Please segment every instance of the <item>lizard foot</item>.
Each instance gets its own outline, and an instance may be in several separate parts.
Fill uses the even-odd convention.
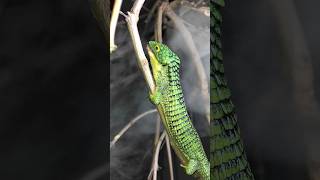
[[[160,103],[161,97],[161,93],[160,93],[156,91],[156,92],[153,93],[149,92],[149,98],[152,103],[156,105]]]
[[[186,173],[186,174],[191,175],[195,173],[195,171],[199,169],[199,166],[198,161],[197,161],[193,159],[189,159],[191,160],[186,164],[188,165],[182,165],[181,163],[180,167],[181,166],[185,169]]]

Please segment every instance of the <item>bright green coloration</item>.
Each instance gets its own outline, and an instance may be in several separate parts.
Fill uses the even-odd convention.
[[[211,34],[210,43],[210,114],[210,127],[211,131],[210,138],[210,174],[211,180],[237,179],[246,180],[253,180],[254,178],[247,160],[241,139],[234,106],[230,98],[231,94],[230,90],[227,85],[224,75],[224,69],[222,61],[221,42],[221,30],[220,28],[222,20],[220,12],[220,7],[224,5],[223,0],[210,0],[210,20],[211,18],[210,29]]]
[[[170,140],[170,143],[181,161],[181,166],[185,168],[186,174],[193,175],[199,179],[204,180],[210,180],[209,174],[210,172],[209,162],[204,151],[200,138],[189,117],[184,101],[183,93],[181,89],[179,72],[180,60],[167,46],[154,41],[150,41],[148,48],[149,55],[151,60],[152,70],[156,86],[155,94],[150,94],[150,99],[157,107]]]

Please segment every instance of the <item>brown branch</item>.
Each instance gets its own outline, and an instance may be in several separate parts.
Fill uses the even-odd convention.
[[[166,147],[167,152],[169,167],[170,176],[170,180],[174,180],[173,165],[171,150],[170,145],[169,138],[167,134],[165,138],[166,142],[166,146],[167,148]]]
[[[160,117],[159,115],[156,121],[156,130],[154,140],[154,151],[156,148],[156,146],[159,140],[160,134],[160,130],[161,124]]]
[[[115,35],[117,23],[119,15],[122,2],[122,0],[115,0],[114,5],[112,12],[111,20],[110,25],[110,53],[111,53],[116,50],[117,47],[115,43]]]
[[[157,0],[156,3],[155,2],[149,13],[148,14],[147,18],[146,18],[145,22],[147,25],[150,21],[152,17],[152,16],[157,8],[160,4],[161,0]]]
[[[167,2],[163,2],[158,9],[157,18],[156,17],[155,33],[155,38],[158,42],[162,43],[163,40],[162,35],[162,26],[163,12],[168,4]]]
[[[124,133],[133,125],[139,120],[143,117],[149,114],[153,113],[157,111],[156,109],[151,109],[153,110],[149,110],[139,115],[133,119],[122,129],[121,130],[113,139],[110,143],[110,149],[111,149]]]
[[[152,174],[153,180],[155,180],[157,179],[158,163],[159,154],[161,145],[165,137],[166,133],[165,130],[161,135],[158,142],[153,156],[152,167],[148,176],[148,180],[150,180]]]
[[[142,72],[150,90],[153,93],[155,90],[155,84],[149,67],[149,63],[144,53],[137,25],[139,18],[139,14],[144,2],[144,0],[138,0],[134,3],[133,7],[126,17],[127,24],[132,40],[133,44],[136,54],[138,60],[138,64]]]

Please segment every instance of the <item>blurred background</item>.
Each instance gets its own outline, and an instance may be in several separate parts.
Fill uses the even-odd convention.
[[[320,146],[319,142],[320,134],[319,84],[320,56],[318,49],[320,27],[316,20],[320,14],[317,7],[320,2],[311,0],[302,1],[292,0],[285,0],[277,1],[273,0],[263,1],[244,0],[235,2],[226,2],[226,6],[223,10],[223,40],[226,75],[233,94],[233,99],[237,109],[242,135],[250,162],[254,173],[257,179],[320,179]]]
[[[41,0],[25,1],[13,0],[1,0],[0,5],[0,153],[0,180],[20,180],[24,179],[41,180],[78,180],[105,179],[107,168],[106,163],[107,159],[106,144],[108,143],[106,103],[106,67],[108,56],[105,51],[105,43],[98,26],[91,13],[89,3],[85,1],[70,0],[66,1],[60,0],[55,1]]]

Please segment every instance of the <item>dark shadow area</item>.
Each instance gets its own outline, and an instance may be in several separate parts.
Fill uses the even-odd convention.
[[[0,121],[0,139],[1,143],[0,154],[0,179],[11,180],[23,179],[44,180],[50,180],[63,179],[67,180],[80,179],[88,176],[98,168],[104,167],[104,171],[98,171],[105,180],[106,172],[106,145],[108,141],[106,110],[106,64],[107,58],[104,39],[91,12],[87,1],[51,1],[36,0],[32,1],[0,1]]]
[[[314,0],[302,1],[275,1],[271,0],[265,1],[244,0],[246,1],[228,2],[223,10],[223,39],[225,71],[233,96],[232,96],[238,112],[239,122],[246,151],[256,178],[265,180],[284,179],[298,180],[305,179],[311,179],[309,161],[316,161],[319,168],[319,143],[315,140],[320,138],[320,110],[311,106],[314,102],[319,103],[319,62],[320,55],[318,49],[320,27],[317,18],[320,14],[318,8],[319,2]],[[310,91],[306,89],[309,78],[306,74],[311,74],[314,96],[309,100]],[[305,64],[311,62],[311,69],[304,70]]]

